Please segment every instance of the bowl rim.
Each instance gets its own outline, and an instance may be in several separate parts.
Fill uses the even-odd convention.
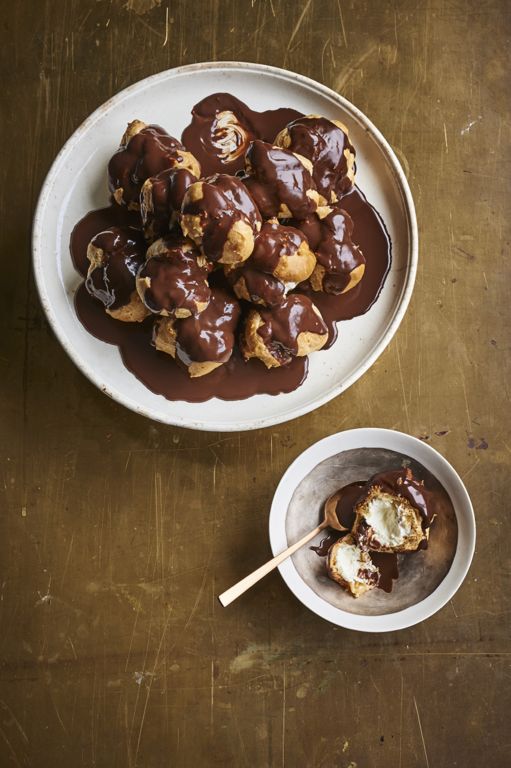
[[[454,468],[442,454],[430,445],[411,435],[395,430],[371,427],[346,430],[327,436],[308,447],[295,459],[284,473],[274,494],[269,517],[269,533],[272,552],[276,555],[288,546],[285,530],[285,521],[292,495],[305,475],[327,458],[354,448],[383,448],[396,450],[417,460],[437,477],[439,472],[447,477],[459,503],[452,499],[458,525],[458,537],[455,554],[449,570],[436,589],[420,602],[394,613],[367,616],[349,613],[330,604],[305,584],[290,557],[279,566],[280,574],[290,590],[305,606],[322,618],[344,628],[365,632],[379,633],[408,628],[425,620],[441,609],[455,594],[465,579],[472,561],[476,543],[476,526],[473,506],[465,485]]]
[[[92,112],[78,127],[67,140],[52,163],[41,188],[35,210],[32,229],[32,259],[37,291],[47,319],[58,341],[81,372],[102,392],[131,410],[148,418],[165,424],[199,430],[234,432],[263,428],[286,422],[315,410],[339,395],[367,372],[392,340],[407,310],[412,294],[417,271],[418,255],[418,229],[415,207],[407,178],[395,153],[380,131],[365,114],[344,97],[328,87],[308,77],[282,68],[252,62],[220,61],[195,63],[164,70],[134,83],[117,93]],[[211,419],[182,417],[177,413],[164,414],[140,403],[120,387],[107,386],[91,365],[74,348],[46,292],[42,250],[42,229],[55,180],[62,165],[83,133],[89,130],[103,114],[121,103],[134,92],[163,80],[205,70],[238,70],[273,76],[299,83],[317,91],[338,104],[366,129],[384,153],[402,198],[409,240],[408,270],[398,306],[381,340],[356,370],[342,382],[334,386],[325,394],[301,405],[283,409],[276,415],[254,419],[249,416],[243,421],[229,422]]]

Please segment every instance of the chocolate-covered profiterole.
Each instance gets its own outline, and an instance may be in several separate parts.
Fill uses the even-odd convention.
[[[337,295],[345,293],[355,287],[363,277],[365,270],[365,259],[361,250],[351,239],[354,226],[353,221],[349,214],[338,206],[329,207],[329,213],[321,219],[316,215],[310,216],[295,225],[305,234],[311,248],[316,254],[317,264],[310,278],[310,283],[313,290]]]
[[[313,166],[312,175],[318,191],[329,202],[336,202],[353,187],[355,176],[355,151],[348,138],[348,130],[341,122],[316,115],[308,115],[294,120],[279,133],[275,140],[276,144],[309,159]]]
[[[104,304],[106,312],[115,319],[127,322],[141,322],[149,313],[140,300],[136,288],[136,276],[139,268],[144,262],[146,245],[141,231],[133,227],[112,227],[95,235],[87,246],[87,255],[89,266],[86,281],[87,292]]]
[[[399,468],[401,469],[390,470],[375,474],[368,482],[367,491],[372,486],[379,486],[383,491],[392,493],[402,497],[408,501],[418,512],[421,518],[422,526],[424,530],[430,527],[435,517],[434,502],[431,492],[425,488],[424,482],[414,478],[411,468]]]
[[[310,249],[305,235],[297,229],[279,224],[278,219],[272,219],[262,225],[261,231],[256,236],[252,255],[242,266],[231,274],[227,271],[227,276],[237,296],[256,304],[274,306],[282,301],[284,294],[309,277],[312,273],[316,264],[316,257]]]
[[[251,141],[257,139],[272,141],[276,135],[286,124],[300,116],[298,111],[288,108],[282,108],[260,112],[252,110],[243,102],[231,94],[225,93],[215,93],[206,97],[192,108],[192,123],[183,130],[182,142],[192,151],[199,161],[204,175],[210,175],[218,172],[233,174],[244,167],[244,155]]]
[[[125,204],[132,209],[138,209],[141,187],[146,180],[169,168],[187,168],[196,178],[200,177],[200,166],[196,159],[178,140],[171,136],[162,128],[156,125],[147,125],[138,119],[130,122],[122,139],[120,147],[110,160],[108,167],[109,187],[115,201],[119,204]]]
[[[240,315],[240,308],[237,300],[220,288],[212,288],[208,307],[198,315],[179,320],[172,318],[162,318],[156,321],[153,333],[153,343],[157,349],[171,355],[184,365],[192,378],[206,375],[229,360],[234,349],[236,328]]]
[[[218,174],[193,184],[188,188],[184,196],[180,221],[183,232],[200,246],[207,260],[224,264],[238,264],[246,260],[252,252],[254,245],[254,236],[261,226],[261,216],[250,194],[239,179],[225,174]]]
[[[307,297],[297,294],[291,294],[277,307],[252,309],[247,317],[241,343],[245,359],[255,357],[261,360],[267,368],[278,367],[288,364],[295,357],[300,357],[322,348],[328,339],[328,330],[317,307]]]
[[[139,294],[146,307],[153,313],[181,318],[204,311],[208,305],[211,293],[207,280],[208,270],[205,260],[193,243],[182,238],[170,236],[156,241],[148,248],[146,261],[137,274],[136,287]]]
[[[292,152],[256,139],[250,146],[246,155],[246,174],[243,179],[264,218],[268,219],[273,217],[302,219],[315,212],[325,201],[317,192],[311,173],[312,167],[310,161]]]
[[[428,507],[427,493],[423,484],[415,479],[410,468],[380,472],[369,480],[361,497],[355,506],[356,517],[352,532],[360,545],[371,550],[383,552],[406,552],[415,551],[420,548],[426,548],[430,527],[433,517]]]
[[[188,188],[197,181],[197,177],[186,168],[170,168],[146,180],[142,187],[140,197],[140,212],[144,228],[145,237],[149,240],[154,240],[167,234],[176,222],[181,209],[184,196]]]

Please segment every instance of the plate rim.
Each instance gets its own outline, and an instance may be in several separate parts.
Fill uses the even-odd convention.
[[[281,577],[288,588],[303,605],[326,621],[346,629],[372,633],[381,633],[405,629],[425,621],[442,608],[451,600],[463,583],[472,563],[476,541],[476,522],[472,502],[463,481],[451,463],[436,449],[412,435],[396,430],[374,427],[361,427],[334,433],[310,445],[296,457],[283,474],[275,491],[271,506],[268,525],[271,551],[275,556],[288,545],[285,530],[285,520],[290,501],[301,479],[325,459],[348,450],[362,447],[391,449],[406,453],[397,443],[401,441],[410,446],[410,456],[424,464],[424,457],[418,459],[412,450],[416,449],[441,466],[451,477],[461,501],[459,507],[464,510],[463,527],[460,523],[460,515],[453,501],[458,527],[458,539],[455,554],[448,572],[434,591],[421,601],[399,611],[387,614],[368,615],[350,613],[334,606],[315,592],[303,580],[290,557],[278,566]],[[318,451],[320,455],[311,460],[312,455]],[[298,470],[299,480],[293,477]],[[339,442],[346,444],[339,448]]]
[[[314,411],[345,391],[368,371],[390,343],[403,319],[412,296],[418,266],[418,228],[415,207],[409,184],[403,169],[393,149],[380,131],[364,113],[343,96],[321,83],[299,73],[265,64],[232,61],[194,63],[164,70],[133,83],[115,94],[92,112],[76,129],[66,141],[49,168],[38,197],[32,225],[32,261],[36,286],[41,304],[54,335],[78,369],[102,392],[129,409],[152,420],[169,425],[204,431],[241,432],[280,424]],[[153,83],[184,74],[214,69],[249,71],[295,81],[318,91],[341,106],[363,125],[385,154],[401,195],[408,233],[408,269],[399,304],[383,337],[361,365],[341,383],[333,386],[330,391],[308,403],[283,410],[280,414],[254,419],[249,418],[232,423],[219,420],[194,419],[173,414],[155,413],[152,407],[141,405],[120,389],[105,385],[92,366],[85,362],[69,340],[45,289],[41,242],[44,216],[51,192],[61,164],[70,153],[81,135],[92,127],[102,114],[118,105],[134,91],[146,88]]]

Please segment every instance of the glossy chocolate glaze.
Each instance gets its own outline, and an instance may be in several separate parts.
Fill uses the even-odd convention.
[[[240,100],[228,93],[215,93],[205,98],[193,107],[191,124],[183,130],[182,140],[186,147],[193,153],[200,163],[204,174],[208,175],[219,172],[232,174],[244,168],[244,155],[251,141],[258,139],[272,143],[278,132],[291,121],[299,117],[301,113],[288,108],[258,112],[252,110]]]
[[[171,400],[201,402],[216,397],[228,400],[244,399],[256,394],[275,394],[294,391],[307,377],[308,358],[293,358],[289,364],[269,370],[258,360],[243,361],[237,346],[229,362],[206,376],[191,380],[169,355],[155,350],[151,345],[153,317],[141,323],[122,323],[108,316],[101,305],[90,296],[82,284],[75,297],[77,314],[84,326],[96,337],[119,347],[124,364],[150,390]],[[354,238],[367,258],[365,276],[357,287],[340,297],[312,292],[304,285],[297,290],[311,297],[328,325],[330,344],[336,338],[336,322],[365,313],[377,298],[390,266],[390,241],[381,218],[358,189],[343,197],[342,206],[354,220]],[[236,107],[246,118],[250,117],[256,137],[271,143],[286,123],[300,115],[295,110],[278,110],[266,113],[254,113],[233,97],[215,94],[197,105],[192,124],[185,130],[187,147],[198,157],[197,142],[201,144],[200,131],[206,130],[207,114]],[[89,263],[86,254],[87,245],[94,235],[113,226],[133,226],[143,229],[140,214],[123,206],[114,205],[88,213],[75,227],[71,236],[70,246],[73,262],[80,275],[86,276]],[[226,165],[216,156],[211,156],[209,165],[204,165],[204,172],[233,171],[244,166],[242,155],[232,166]],[[142,175],[155,176],[167,166],[150,171],[142,170]],[[208,280],[213,284],[219,279],[215,272]],[[275,298],[281,288],[273,285]],[[252,279],[262,285],[257,274]],[[203,148],[199,160],[205,157]]]
[[[221,288],[215,287],[211,292],[210,300],[206,309],[198,315],[192,316],[175,322],[176,340],[176,352],[178,359],[186,365],[195,362],[227,362],[231,356],[234,348],[236,328],[240,317],[241,311],[239,303],[231,294]]]
[[[265,366],[255,359],[245,362],[237,348],[227,363],[206,376],[192,379],[169,355],[155,350],[152,344],[153,317],[141,323],[124,323],[110,318],[101,306],[91,298],[82,283],[75,296],[75,305],[78,317],[88,331],[101,340],[118,346],[125,366],[151,391],[173,401],[203,402],[215,397],[225,400],[237,400],[257,394],[275,395],[296,390],[307,376],[307,358],[296,358],[287,366],[274,370],[270,376]]]
[[[338,200],[352,188],[352,182],[346,175],[348,170],[347,159],[343,152],[347,150],[354,155],[355,151],[344,131],[330,120],[324,117],[307,116],[298,118],[287,126],[291,142],[288,149],[301,155],[312,161],[313,165],[313,176],[317,189],[328,201],[332,201],[332,192]]]
[[[354,229],[353,221],[347,212],[343,210],[338,206],[333,206],[331,211],[324,219],[319,219],[317,215],[309,216],[304,220],[295,224],[305,235],[309,243],[310,248],[315,252],[318,263],[325,268],[326,273],[323,279],[323,289],[331,294],[340,294],[349,283],[351,272],[360,265],[365,263],[365,258],[359,246],[354,244],[351,237]]]
[[[314,310],[312,302],[306,297],[298,294],[289,294],[280,305],[270,308],[259,308],[258,311],[263,321],[257,332],[273,356],[283,365],[287,364],[298,352],[298,338],[301,333],[325,334],[328,330],[322,319]]]
[[[126,146],[121,146],[112,157],[108,165],[109,188],[112,193],[119,188],[123,188],[123,202],[127,204],[134,203],[138,204],[141,187],[145,180],[158,174],[162,171],[172,167],[182,160],[181,152],[185,149],[180,141],[171,136],[162,128],[156,125],[148,125],[130,139]]]
[[[392,592],[393,581],[397,580],[399,576],[398,562],[397,553],[392,553],[370,552],[369,554],[372,561],[379,569],[379,575],[378,588],[388,593]]]
[[[208,271],[205,267],[199,265],[198,260],[200,253],[196,248],[185,249],[183,241],[176,238],[168,237],[159,242],[164,250],[149,258],[139,272],[139,291],[143,288],[143,302],[152,312],[173,315],[177,309],[185,309],[194,315],[197,311],[197,304],[209,303],[211,292],[207,281]],[[146,280],[150,281],[149,285],[142,284]]]
[[[146,244],[140,230],[132,227],[118,227],[114,226],[99,233],[92,238],[91,246],[102,251],[101,263],[92,269],[92,263],[85,283],[89,293],[103,304],[106,309],[117,309],[129,303],[134,290],[137,272],[145,260]]]
[[[246,155],[247,173],[243,179],[264,218],[273,218],[281,211],[281,205],[287,206],[293,218],[303,219],[317,210],[317,203],[307,195],[307,191],[314,190],[315,186],[310,172],[293,153],[270,144],[257,140],[250,145]]]
[[[143,191],[140,197],[140,209],[146,235],[152,239],[156,239],[168,233],[176,213],[180,212],[183,199],[186,191],[197,179],[191,172],[184,168],[171,168],[163,171],[149,180],[150,186],[151,210],[146,209]]]
[[[226,274],[229,282],[233,287],[242,277],[252,302],[258,304],[262,303],[270,307],[278,305],[283,301],[286,291],[286,287],[283,281],[272,274],[278,265],[282,257],[293,256],[306,239],[302,232],[290,226],[283,226],[276,222],[270,221],[264,223],[255,238],[253,251],[249,259],[240,267]]]
[[[189,196],[185,196],[182,207],[182,215],[187,216],[194,216],[199,217],[202,230],[202,248],[206,257],[212,261],[217,261],[222,257],[224,245],[235,222],[244,221],[255,231],[256,227],[260,225],[261,221],[260,215],[252,199],[240,179],[222,174],[218,174],[202,181],[202,197],[196,201]]]
[[[251,263],[256,269],[272,274],[282,257],[288,257],[294,255],[306,239],[305,235],[296,228],[289,226],[285,226],[273,221],[269,221],[264,223],[260,231],[255,239],[253,252],[250,258]]]
[[[84,216],[75,226],[70,236],[70,251],[74,267],[82,277],[86,277],[90,263],[87,257],[87,247],[90,241],[100,232],[115,227],[123,228],[128,227],[141,228],[141,222],[138,212],[129,210],[122,206],[112,205],[105,208],[91,211]]]
[[[336,509],[336,515],[340,524],[349,530],[344,531],[328,528],[329,532],[327,536],[321,540],[319,546],[311,546],[310,549],[314,551],[321,557],[326,556],[330,547],[338,540],[349,533],[353,525],[355,518],[355,514],[354,507],[366,486],[366,481],[357,481],[344,486],[339,492],[340,496],[337,502]]]
[[[285,284],[277,278],[252,266],[251,261],[251,257],[242,266],[227,273],[227,280],[231,286],[235,286],[242,279],[252,302],[256,304],[262,303],[266,306],[270,307],[279,305],[283,300],[285,296],[286,288]]]
[[[329,328],[329,341],[327,346],[331,346],[337,337],[337,322],[353,318],[368,311],[377,299],[387,276],[391,262],[391,242],[383,221],[375,209],[369,204],[361,191],[356,188],[343,198],[342,207],[352,217],[354,224],[353,237],[366,257],[366,266],[363,278],[357,286],[342,295],[335,295],[313,291],[305,284],[300,286],[300,292],[309,295],[320,311]]]
[[[342,488],[342,492],[336,506],[336,515],[340,524],[350,531],[355,520],[355,513],[354,509],[355,505],[360,498],[366,486],[365,481],[357,481],[347,485]]]

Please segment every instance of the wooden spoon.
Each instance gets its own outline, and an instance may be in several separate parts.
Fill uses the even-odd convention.
[[[218,598],[223,607],[226,607],[275,568],[287,558],[311,540],[327,527],[340,531],[347,531],[348,529],[340,524],[336,512],[337,504],[344,489],[342,489],[331,496],[325,503],[323,512],[325,517],[320,524],[294,544],[244,578],[220,595]]]

